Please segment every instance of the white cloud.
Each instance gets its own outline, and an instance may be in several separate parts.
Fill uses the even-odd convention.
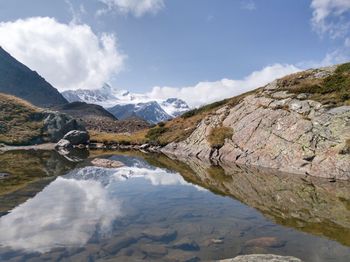
[[[171,87],[163,87],[155,86],[148,95],[155,99],[164,99],[170,97],[177,97],[186,101],[189,105],[194,107],[198,106],[230,97],[235,96],[253,89],[257,88],[266,84],[277,78],[293,73],[299,70],[296,66],[291,65],[273,64],[275,65],[268,66],[259,71],[255,71],[248,76],[241,80],[236,80],[224,79],[214,82],[200,82],[194,86],[190,86],[177,88]]]
[[[102,9],[98,11],[98,14],[101,14],[111,10],[117,10],[121,12],[122,13],[126,14],[130,13],[137,17],[140,17],[147,13],[155,14],[162,9],[163,9],[164,5],[164,1],[162,0],[98,0],[103,3],[107,6],[107,9]]]
[[[121,208],[121,202],[110,194],[106,188],[96,181],[84,181],[59,177],[33,198],[20,205],[14,209],[8,214],[0,218],[0,244],[3,246],[8,246],[14,249],[23,249],[27,251],[44,253],[58,247],[73,247],[85,245],[90,238],[95,234],[101,236],[108,235],[112,228],[112,222],[118,217],[122,215]]]
[[[252,0],[245,0],[241,2],[241,8],[247,10],[251,11],[256,10],[256,5],[254,1]]]
[[[345,19],[344,15],[350,11],[350,0],[312,0],[311,7],[313,10],[312,24],[317,31],[322,34],[327,33],[333,38],[344,36],[348,33],[350,27],[350,23]]]
[[[350,10],[350,0],[311,0],[311,7],[313,11],[311,22],[314,30],[316,30],[322,37],[326,36],[332,39],[337,39],[343,41],[343,43],[336,47],[325,55],[324,58],[318,61],[306,61],[299,63],[300,66],[307,67],[316,67],[327,66],[347,62],[350,58],[350,22],[349,18]]]
[[[61,91],[63,90],[83,88],[86,89],[92,89],[100,87],[104,82],[108,81],[113,74],[119,72],[123,67],[125,56],[118,51],[115,35],[103,33],[100,36],[96,35],[88,25],[79,25],[74,23],[66,24],[60,23],[53,18],[45,17],[35,17],[22,20],[22,19],[11,22],[0,22],[0,45],[17,59],[32,69],[37,71],[41,75],[48,81]]]

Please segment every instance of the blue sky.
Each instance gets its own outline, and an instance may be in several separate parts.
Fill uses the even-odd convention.
[[[109,82],[115,87],[143,93],[149,92],[155,95],[167,89],[173,96],[181,92],[183,88],[193,88],[204,82],[213,84],[213,92],[222,79],[237,81],[244,81],[255,71],[259,72],[268,66],[279,65],[287,70],[275,74],[271,73],[270,78],[300,69],[346,61],[349,56],[350,42],[349,38],[350,4],[348,0],[219,0],[72,0],[68,1],[58,0],[0,0],[0,44],[17,58],[39,72],[61,90],[79,88],[97,88],[101,82]],[[73,59],[59,56],[52,51],[43,51],[42,61],[38,61],[40,55],[40,43],[54,46],[56,50],[64,50],[65,55],[70,54],[76,57],[77,64]],[[49,24],[43,20],[29,23],[25,19],[48,17],[56,20],[52,24],[52,30],[48,28],[39,33],[34,31],[44,28],[40,23]],[[95,47],[86,49],[95,60],[91,61],[79,52],[85,49],[84,43],[91,41],[92,47],[95,36],[97,43]],[[71,29],[75,26],[84,26],[91,31],[83,36],[79,42],[80,34]],[[103,43],[102,37],[107,35],[114,46],[100,50]],[[62,39],[73,31],[71,40]],[[14,36],[12,42],[5,37],[10,33]],[[45,37],[50,32],[57,32],[55,36]],[[65,29],[58,29],[60,25],[66,25]],[[68,50],[77,42],[75,49]],[[62,71],[62,76],[53,75]],[[102,65],[98,64],[100,60],[105,60]],[[207,102],[204,96],[201,103]],[[52,64],[50,61],[62,61]],[[85,69],[79,71],[79,65]],[[29,46],[23,45],[24,40]],[[18,19],[24,20],[19,24]],[[22,37],[28,33],[27,38]],[[261,84],[265,81],[256,82]]]

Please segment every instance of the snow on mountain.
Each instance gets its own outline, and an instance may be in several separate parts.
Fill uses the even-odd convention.
[[[173,117],[167,114],[159,104],[155,101],[151,101],[149,102],[133,104],[120,104],[108,109],[109,113],[110,112],[119,119],[125,119],[134,116],[147,120],[150,123],[155,124],[160,122],[167,121]]]
[[[82,89],[65,91],[61,94],[70,102],[78,101],[100,105],[104,107],[119,119],[124,119],[132,116],[136,116],[144,119],[149,122],[154,124],[163,121],[179,116],[190,109],[186,102],[180,99],[174,98],[169,98],[165,100],[156,100],[152,99],[146,95],[142,94],[131,93],[125,90],[118,90],[113,88],[106,83],[102,88],[94,90],[84,90]]]

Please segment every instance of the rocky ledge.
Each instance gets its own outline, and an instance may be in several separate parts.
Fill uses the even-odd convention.
[[[165,154],[182,158],[191,156],[216,163],[236,163],[240,165],[250,165],[271,168],[290,173],[295,173],[328,178],[350,180],[350,107],[344,104],[340,106],[333,106],[311,99],[311,95],[306,93],[297,94],[286,88],[285,82],[277,80],[247,96],[234,106],[225,105],[208,116],[200,122],[193,133],[184,141],[170,143],[161,150]],[[334,74],[336,67],[330,67],[314,70],[310,70],[300,76],[296,76],[297,80],[303,78],[303,81],[318,81]],[[213,145],[208,137],[218,135],[221,128],[228,134],[219,145]]]

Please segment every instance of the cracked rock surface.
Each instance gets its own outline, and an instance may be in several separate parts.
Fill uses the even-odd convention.
[[[201,121],[195,130],[186,140],[176,143],[171,143],[162,149],[163,153],[170,155],[182,157],[196,157],[202,160],[209,160],[214,163],[233,163],[271,168],[290,173],[295,173],[327,178],[346,180],[350,179],[350,156],[345,149],[350,140],[350,106],[345,106],[330,108],[316,101],[308,99],[306,94],[294,95],[282,90],[275,81],[255,93],[247,96],[237,105],[231,108],[227,106],[221,108]],[[219,126],[232,127],[233,133],[232,139],[226,139],[224,145],[218,149],[213,149],[207,139],[212,129]]]

